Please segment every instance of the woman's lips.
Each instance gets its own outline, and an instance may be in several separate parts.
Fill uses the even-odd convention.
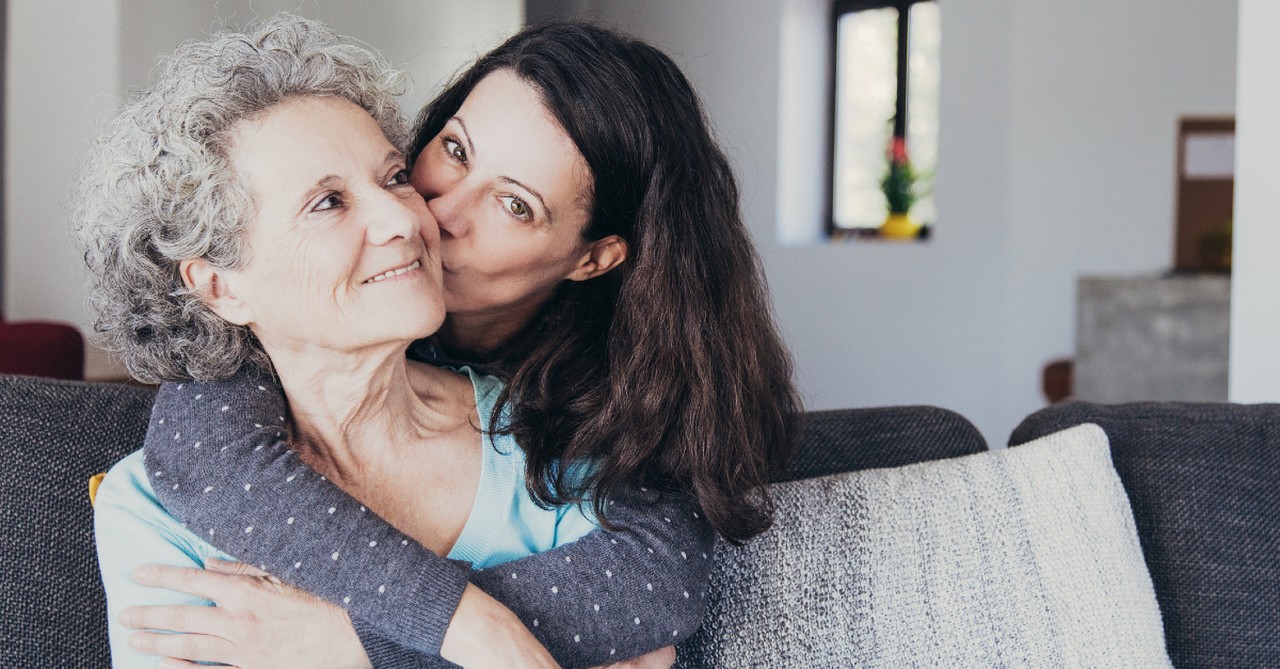
[[[421,267],[421,260],[415,260],[407,265],[389,270],[374,276],[362,282],[368,284],[377,283],[398,277],[418,269]]]

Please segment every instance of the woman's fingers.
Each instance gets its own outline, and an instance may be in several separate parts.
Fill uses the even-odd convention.
[[[119,619],[121,624],[130,629],[149,630],[160,630],[185,633],[196,632],[208,634],[219,634],[225,627],[227,614],[216,607],[202,606],[183,606],[133,606],[122,610]]]
[[[223,638],[197,634],[168,634],[148,632],[133,632],[127,641],[132,648],[146,654],[164,656],[197,662],[221,662],[231,664],[235,655],[235,647]]]
[[[217,558],[209,558],[204,565],[206,570],[216,573],[231,575],[236,575],[258,577],[265,577],[270,575],[266,572],[261,570],[246,563],[240,562],[225,561]]]
[[[275,592],[282,592],[285,587],[281,581],[270,575],[249,575],[251,569],[253,574],[264,573],[250,566],[243,570],[235,567],[241,574],[221,573],[203,569],[154,564],[138,566],[133,573],[134,580],[143,585],[167,589],[194,595],[221,604],[233,598],[248,596],[258,588],[266,587]]]
[[[147,564],[136,567],[133,573],[134,580],[143,585],[168,589],[198,596],[216,602],[229,594],[229,588],[236,586],[236,580],[233,576],[212,573],[202,569],[177,567],[167,565]]]
[[[144,652],[192,662],[213,660],[245,667],[368,667],[368,658],[345,610],[250,568],[234,563],[210,564],[210,570],[144,564],[133,572],[136,580],[145,585],[180,591],[217,602],[218,606],[135,607],[122,613],[121,622],[130,626],[188,632],[168,635],[135,633],[129,642]],[[489,665],[507,669],[515,663]]]

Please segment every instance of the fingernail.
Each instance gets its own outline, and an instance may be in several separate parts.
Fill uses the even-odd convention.
[[[159,577],[159,570],[153,565],[140,565],[133,570],[133,576],[134,580],[144,584],[156,581]]]

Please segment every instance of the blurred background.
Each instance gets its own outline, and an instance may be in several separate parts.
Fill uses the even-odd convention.
[[[739,171],[744,215],[757,241],[808,409],[928,403],[956,410],[976,423],[991,444],[1001,444],[1022,416],[1065,394],[1112,402],[1137,399],[1280,400],[1280,308],[1280,238],[1267,195],[1270,163],[1280,148],[1280,103],[1268,70],[1279,58],[1280,11],[1261,0],[1074,0],[938,0],[935,168],[928,238],[906,243],[832,236],[830,206],[833,45],[832,0],[328,0],[187,2],[182,0],[9,0],[4,3],[3,199],[0,310],[7,321],[54,320],[92,331],[84,303],[84,271],[67,238],[65,204],[73,175],[99,123],[128,93],[145,85],[156,58],[188,39],[287,9],[322,21],[373,46],[414,78],[403,109],[410,118],[451,74],[528,22],[556,16],[594,18],[646,39],[669,52],[699,89],[717,134]],[[1234,184],[1234,211],[1226,211],[1235,251],[1225,268],[1180,268],[1176,254],[1186,172],[1186,121],[1198,119],[1233,122],[1227,172],[1213,177]],[[124,372],[90,343],[85,352],[85,375],[92,379],[120,378]],[[1138,378],[1128,396],[1099,397]]]

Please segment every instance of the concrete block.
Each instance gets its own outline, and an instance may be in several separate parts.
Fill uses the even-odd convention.
[[[1230,305],[1230,277],[1222,275],[1194,275],[1190,276],[1088,277],[1079,278],[1074,396],[1078,399],[1092,402],[1177,401],[1200,402],[1227,400]]]

